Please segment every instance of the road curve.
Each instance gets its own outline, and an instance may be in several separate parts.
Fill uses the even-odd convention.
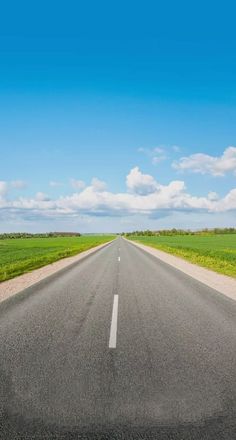
[[[62,273],[0,304],[0,440],[30,439],[39,440],[109,439],[202,440],[232,440],[236,438],[236,303],[190,277],[153,257],[130,243],[119,238],[105,248]]]

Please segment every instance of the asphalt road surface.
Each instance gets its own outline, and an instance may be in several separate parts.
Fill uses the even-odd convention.
[[[120,238],[111,244],[69,269],[0,304],[0,438],[9,440],[16,439],[102,439],[209,440],[236,439],[236,303]]]

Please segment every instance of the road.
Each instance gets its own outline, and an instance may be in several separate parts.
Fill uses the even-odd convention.
[[[64,272],[2,303],[0,309],[0,438],[9,440],[16,439],[110,439],[201,440],[236,439],[236,303],[157,259],[119,237],[111,244]]]

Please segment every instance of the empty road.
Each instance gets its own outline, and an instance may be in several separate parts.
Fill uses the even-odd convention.
[[[51,439],[94,439],[217,440],[236,439],[236,303],[157,259],[119,237],[114,242],[71,268],[0,304],[0,439]]]

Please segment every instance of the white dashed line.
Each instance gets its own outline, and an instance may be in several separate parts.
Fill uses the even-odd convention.
[[[109,348],[116,348],[117,336],[117,327],[118,309],[118,296],[117,293],[114,297],[113,306],[111,324],[110,331]]]

